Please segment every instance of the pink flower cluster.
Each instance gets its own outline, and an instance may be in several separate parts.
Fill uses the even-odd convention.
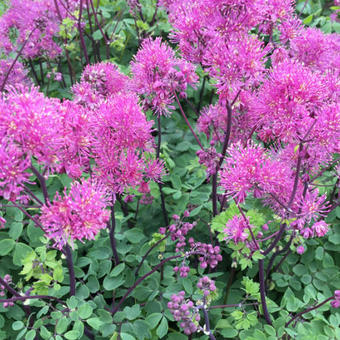
[[[51,205],[44,205],[41,209],[41,213],[40,220],[43,226],[47,236],[55,241],[55,245],[60,249],[69,242],[73,244],[74,240],[78,240],[82,241],[85,239],[92,240],[100,230],[106,227],[110,217],[110,211],[106,209],[108,204],[107,192],[103,187],[89,180],[81,182],[73,182],[68,194],[64,189],[64,198],[57,193],[53,202]]]
[[[0,33],[2,37],[0,47],[8,54],[15,51],[27,41],[26,45],[23,50],[22,54],[24,58],[34,58],[44,55],[50,58],[54,58],[61,53],[61,49],[52,38],[57,35],[59,31],[60,18],[58,16],[53,0],[11,0],[9,8],[0,20]],[[13,37],[13,32],[17,35]]]
[[[2,59],[4,60],[0,60],[0,87],[4,83],[8,73],[8,77],[5,84],[5,89],[10,89],[14,87],[15,88],[23,85],[28,87],[29,86],[33,84],[27,75],[27,72],[24,67],[23,64],[18,61],[16,61],[13,67],[10,72],[10,68],[12,67],[13,61],[12,59]]]
[[[140,49],[135,56],[134,60],[131,64],[131,69],[133,77],[131,83],[132,90],[142,96],[145,109],[149,109],[158,114],[170,114],[169,109],[174,108],[172,104],[174,101],[174,93],[178,92],[181,97],[186,97],[186,90],[188,85],[194,86],[198,78],[195,73],[194,66],[182,59],[176,57],[173,50],[165,43],[161,41],[161,38],[156,38],[155,40],[149,39],[144,40]]]
[[[122,91],[126,91],[128,86],[129,78],[121,73],[119,71],[115,64],[108,62],[102,62],[92,65],[87,65],[82,74],[81,81],[73,86],[72,90],[74,94],[74,101],[77,103],[87,107],[93,108],[97,106],[99,102]]]
[[[197,309],[195,309],[193,301],[185,299],[185,292],[181,290],[178,294],[174,294],[171,296],[171,300],[167,305],[176,322],[177,321],[180,322],[180,326],[184,331],[185,334],[189,335],[196,332],[198,328],[198,323],[200,320],[200,316]]]
[[[12,279],[11,275],[7,274],[6,274],[3,279],[7,284],[11,284],[12,283]],[[0,297],[4,297],[5,295],[6,287],[2,285],[0,285]],[[13,302],[4,302],[3,305],[4,308],[10,307],[15,305],[14,304]]]
[[[197,284],[197,288],[202,291],[205,298],[211,294],[211,293],[216,291],[216,288],[215,283],[213,280],[206,276],[205,276],[201,278],[200,279]]]
[[[249,221],[245,221],[243,217],[242,216],[238,216],[236,215],[230,220],[226,223],[226,227],[223,231],[225,235],[226,235],[225,240],[232,240],[234,243],[245,242],[249,236],[248,226],[250,226]]]
[[[335,300],[331,301],[331,306],[334,308],[339,308],[340,306],[340,290],[336,290],[334,293],[334,299]]]

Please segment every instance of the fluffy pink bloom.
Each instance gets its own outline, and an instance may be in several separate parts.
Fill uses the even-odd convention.
[[[90,118],[91,114],[82,106],[70,101],[64,101],[60,109],[62,120],[62,128],[59,132],[62,136],[62,144],[61,144],[57,154],[58,160],[58,167],[60,171],[64,170],[71,178],[79,178],[81,175],[83,170],[88,170],[91,156],[91,148],[94,138],[91,132]]]
[[[223,231],[226,235],[225,240],[233,240],[235,244],[236,243],[243,242],[247,239],[249,235],[248,232],[247,223],[242,216],[234,216],[233,218],[226,223],[226,227]]]
[[[144,40],[140,49],[137,53],[131,65],[131,70],[133,75],[132,84],[132,89],[142,96],[144,105],[146,109],[151,109],[159,114],[169,114],[169,108],[174,108],[170,105],[174,102],[174,91],[179,92],[179,96],[186,97],[186,89],[188,85],[194,85],[197,81],[197,77],[194,71],[193,65],[183,60],[176,57],[173,51],[167,44],[162,42],[160,38],[156,38],[155,40],[149,39]]]
[[[23,51],[24,58],[34,58],[42,55],[46,55],[51,58],[55,58],[61,52],[61,48],[54,42],[53,37],[59,33],[59,19],[55,9],[55,5],[53,0],[11,0],[8,11],[0,18],[0,33],[2,37],[0,45],[7,53],[15,51],[30,37]],[[14,28],[18,34],[16,39],[11,38]]]
[[[61,131],[61,116],[59,112],[60,104],[59,99],[51,99],[46,97],[35,88],[28,91],[22,90],[9,93],[0,100],[0,107],[1,111],[0,120],[0,134],[10,137],[21,149],[25,153],[30,156],[34,156],[39,162],[44,163],[49,166],[53,166],[57,160],[56,156],[62,141],[59,131]]]
[[[22,152],[23,151],[11,141],[3,138],[0,145],[0,196],[7,200],[14,201],[22,198],[22,194],[23,188],[24,183],[30,183],[29,180],[30,174],[26,171],[29,167],[31,163],[29,157]]]
[[[64,189],[64,198],[57,193],[53,202],[50,206],[44,205],[41,209],[41,213],[40,220],[43,226],[47,236],[55,241],[55,245],[61,250],[65,244],[69,243],[73,244],[75,240],[83,241],[85,238],[89,240],[94,239],[97,233],[102,229],[106,227],[110,217],[110,211],[106,209],[108,202],[106,197],[106,193],[103,187],[88,180],[81,183],[77,182],[73,183],[68,193]]]
[[[5,86],[7,89],[12,87],[29,86],[33,84],[27,76],[27,71],[25,70],[23,65],[18,61],[16,61],[7,79]],[[14,60],[10,59],[5,59],[7,60],[0,60],[0,85],[1,87],[9,70]]]
[[[263,76],[265,69],[265,56],[269,51],[269,44],[265,47],[263,43],[254,36],[243,33],[236,33],[228,36],[227,38],[216,35],[214,39],[210,41],[211,47],[206,51],[203,62],[209,72],[210,76],[217,80],[217,86],[218,91],[222,96],[232,100],[240,89],[244,89],[254,83],[254,81],[259,82]]]
[[[221,174],[221,179],[220,184],[227,194],[232,196],[242,203],[249,193],[253,193],[256,198],[262,197],[267,193],[280,190],[285,186],[285,182],[290,178],[291,173],[284,164],[276,160],[270,158],[262,147],[250,144],[243,148],[239,143],[231,146],[228,150],[229,155],[226,159]]]
[[[108,62],[103,62],[92,65],[88,65],[83,72],[80,83],[74,85],[72,90],[75,95],[74,101],[83,105],[91,107],[92,102],[98,103],[102,100],[121,91],[126,90],[129,78],[121,73],[119,71],[115,64]]]
[[[92,130],[94,137],[92,148],[93,155],[96,163],[94,171],[103,183],[107,185],[115,192],[121,193],[129,187],[134,187],[144,182],[145,178],[149,176],[153,179],[158,180],[160,174],[161,164],[151,159],[145,152],[154,151],[151,147],[152,142],[151,129],[153,122],[148,122],[140,107],[136,96],[131,93],[112,97],[98,107],[98,113],[93,117],[92,126]]]
[[[296,62],[286,61],[276,65],[271,72],[269,78],[265,81],[253,103],[250,112],[254,121],[260,126],[259,136],[264,140],[273,139],[277,138],[284,142],[295,142],[304,136],[314,123],[315,119],[325,104],[330,95],[319,74],[316,74],[307,68]]]
[[[308,28],[301,28],[298,35],[290,41],[290,52],[293,56],[305,65],[311,67],[312,69],[321,71],[332,70],[339,74],[340,70],[339,60],[340,48],[340,40],[338,34],[325,34],[319,29],[310,27]]]
[[[326,195],[319,196],[318,190],[316,189],[312,191],[307,191],[304,197],[302,196],[297,196],[296,201],[296,206],[297,214],[298,218],[296,222],[299,229],[302,229],[306,223],[310,223],[311,221],[315,221],[319,218],[325,216],[328,211],[328,205],[326,201]],[[321,222],[320,228],[322,224]]]

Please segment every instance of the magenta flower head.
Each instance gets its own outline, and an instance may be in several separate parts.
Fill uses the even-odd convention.
[[[146,180],[152,179],[158,181],[162,173],[162,164],[153,159],[150,153],[154,150],[152,146],[152,137],[151,132],[152,122],[148,122],[138,103],[138,98],[131,93],[121,94],[118,96],[113,96],[104,102],[102,102],[94,113],[91,125],[94,138],[92,150],[96,164],[94,168],[95,175],[102,183],[106,185],[115,193],[122,193],[130,187],[142,186],[141,190],[144,190],[147,186]]]
[[[102,62],[92,65],[88,65],[83,72],[80,83],[73,86],[72,90],[75,95],[74,99],[76,102],[89,107],[99,103],[104,99],[117,93],[127,89],[127,86],[129,78],[120,72],[115,64],[108,62]]]
[[[53,202],[50,206],[44,205],[41,209],[41,213],[40,220],[46,233],[46,236],[55,241],[54,245],[61,250],[65,244],[69,243],[73,245],[75,240],[79,240],[83,242],[84,239],[93,240],[100,230],[106,227],[110,217],[110,211],[105,208],[109,205],[106,191],[103,186],[85,179],[83,182],[74,182],[71,187],[68,194],[64,189],[64,196],[62,197],[57,193]]]
[[[0,18],[0,33],[2,38],[0,43],[0,47],[4,49],[8,53],[17,50],[17,45],[21,46],[27,41],[22,53],[26,59],[46,55],[50,58],[54,58],[62,52],[61,48],[54,42],[53,37],[59,33],[59,26],[60,20],[55,8],[54,1],[48,0],[35,1],[33,0],[16,0],[10,2],[9,10]],[[11,39],[11,33],[14,29],[17,30],[18,35],[16,40]]]
[[[186,92],[187,85],[194,85],[198,79],[194,71],[193,65],[175,56],[174,52],[167,44],[162,42],[160,38],[156,38],[155,40],[149,39],[144,40],[140,49],[137,53],[134,60],[131,64],[131,70],[133,75],[132,82],[132,89],[142,96],[144,105],[146,109],[151,109],[158,114],[169,114],[169,109],[173,108],[172,104],[174,100],[174,91],[179,92],[180,96],[186,97]]]
[[[225,240],[233,240],[235,244],[236,243],[243,242],[248,238],[249,234],[248,235],[247,223],[243,218],[238,216],[234,216],[233,218],[226,223],[226,228],[222,231],[226,234]]]

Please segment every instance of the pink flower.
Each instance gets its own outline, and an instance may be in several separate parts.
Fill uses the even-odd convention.
[[[194,85],[197,81],[197,77],[194,71],[194,66],[181,59],[176,58],[173,51],[167,44],[162,42],[160,38],[156,38],[155,40],[149,39],[144,40],[140,49],[137,53],[134,60],[131,64],[131,69],[133,76],[131,85],[133,90],[143,97],[143,102],[146,109],[150,109],[159,114],[169,114],[169,108],[173,108],[172,104],[174,101],[174,91],[179,92],[179,96],[186,97],[186,89],[188,85]]]
[[[88,65],[83,72],[80,83],[73,86],[72,90],[75,95],[74,100],[82,105],[92,107],[92,102],[99,104],[103,100],[108,97],[116,94],[127,89],[129,78],[120,72],[115,64],[108,62],[103,62],[92,65]]]
[[[226,235],[225,240],[232,240],[236,243],[243,242],[249,237],[248,231],[246,231],[248,223],[242,218],[244,217],[234,216],[233,218],[226,223],[226,227],[223,231]]]
[[[88,180],[81,183],[77,182],[72,183],[69,193],[64,189],[64,198],[57,193],[53,202],[50,206],[44,205],[41,209],[41,213],[40,220],[43,226],[47,236],[55,241],[55,245],[61,250],[65,244],[69,242],[73,244],[75,240],[83,241],[85,238],[89,240],[94,239],[97,233],[102,229],[106,227],[110,217],[110,211],[105,209],[108,204],[107,193],[102,186]]]
[[[0,195],[3,196],[6,200],[15,201],[18,199],[25,198],[22,195],[25,183],[30,183],[29,178],[31,174],[27,171],[31,164],[30,158],[24,153],[20,149],[13,141],[9,140],[8,141],[6,137],[1,140],[0,149]]]
[[[301,246],[298,246],[296,250],[297,250],[297,253],[301,255],[302,254],[306,251],[305,250],[304,246],[300,245]]]

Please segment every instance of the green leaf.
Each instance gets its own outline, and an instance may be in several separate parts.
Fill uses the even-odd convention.
[[[114,268],[109,275],[111,277],[115,277],[119,275],[125,268],[125,263],[120,263],[120,264],[114,267]]]
[[[110,291],[111,291],[121,286],[125,281],[126,280],[121,277],[116,278],[112,277],[105,277],[105,278],[103,282],[103,286],[105,290]]]
[[[36,331],[33,329],[31,330],[26,333],[25,340],[34,340],[34,339],[36,335]]]
[[[17,331],[25,327],[24,323],[21,321],[14,321],[16,322],[12,323],[12,329],[16,331]]]
[[[67,301],[67,306],[71,309],[75,309],[77,306],[79,301],[75,296],[71,296]]]
[[[120,338],[123,340],[135,340],[137,339],[133,336],[127,333],[120,333]]]
[[[228,338],[234,338],[238,335],[238,331],[236,329],[232,328],[225,328],[220,332],[223,337]]]
[[[311,23],[313,18],[313,14],[310,15],[303,20],[303,24],[307,25]]]
[[[123,309],[125,310],[123,310],[125,314],[127,319],[129,320],[133,320],[137,318],[141,313],[140,306],[136,304],[137,305],[131,306],[133,307],[128,307],[128,306]]]
[[[79,338],[80,336],[79,332],[77,331],[71,330],[73,331],[68,331],[68,332],[64,334],[64,337],[68,340],[74,340]]]
[[[15,241],[12,239],[4,239],[0,241],[0,256],[4,256],[11,252],[15,244]]]
[[[276,332],[274,328],[272,326],[268,325],[264,325],[264,329],[268,335],[276,336]]]
[[[82,305],[78,308],[78,313],[81,319],[86,319],[90,317],[92,315],[93,309],[89,304],[90,303],[86,303]]]
[[[33,252],[33,249],[27,245],[19,242],[15,246],[15,248],[13,256],[13,263],[18,266],[20,266],[22,265],[22,261],[24,260],[26,256],[32,252]]]
[[[63,334],[67,329],[71,321],[71,320],[67,319],[69,318],[64,317],[58,320],[57,321],[56,328],[55,328],[57,333],[59,334]]]
[[[22,232],[23,228],[23,223],[21,222],[13,222],[10,227],[9,234],[9,235],[13,240],[17,240],[20,236]]]
[[[139,228],[135,228],[130,230],[129,230],[124,233],[129,242],[133,243],[134,244],[140,243],[145,236],[144,235],[142,231],[143,230],[137,229]]]
[[[164,317],[163,317],[156,331],[156,333],[159,338],[160,339],[165,336],[168,332],[168,322],[166,318]]]
[[[95,317],[93,318],[87,319],[86,321],[89,325],[91,327],[96,330],[99,330],[100,328],[103,324],[103,323],[99,318]]]
[[[160,313],[151,313],[153,314],[148,315],[146,319],[146,320],[149,324],[151,328],[152,329],[153,329],[157,326],[163,315]]]

